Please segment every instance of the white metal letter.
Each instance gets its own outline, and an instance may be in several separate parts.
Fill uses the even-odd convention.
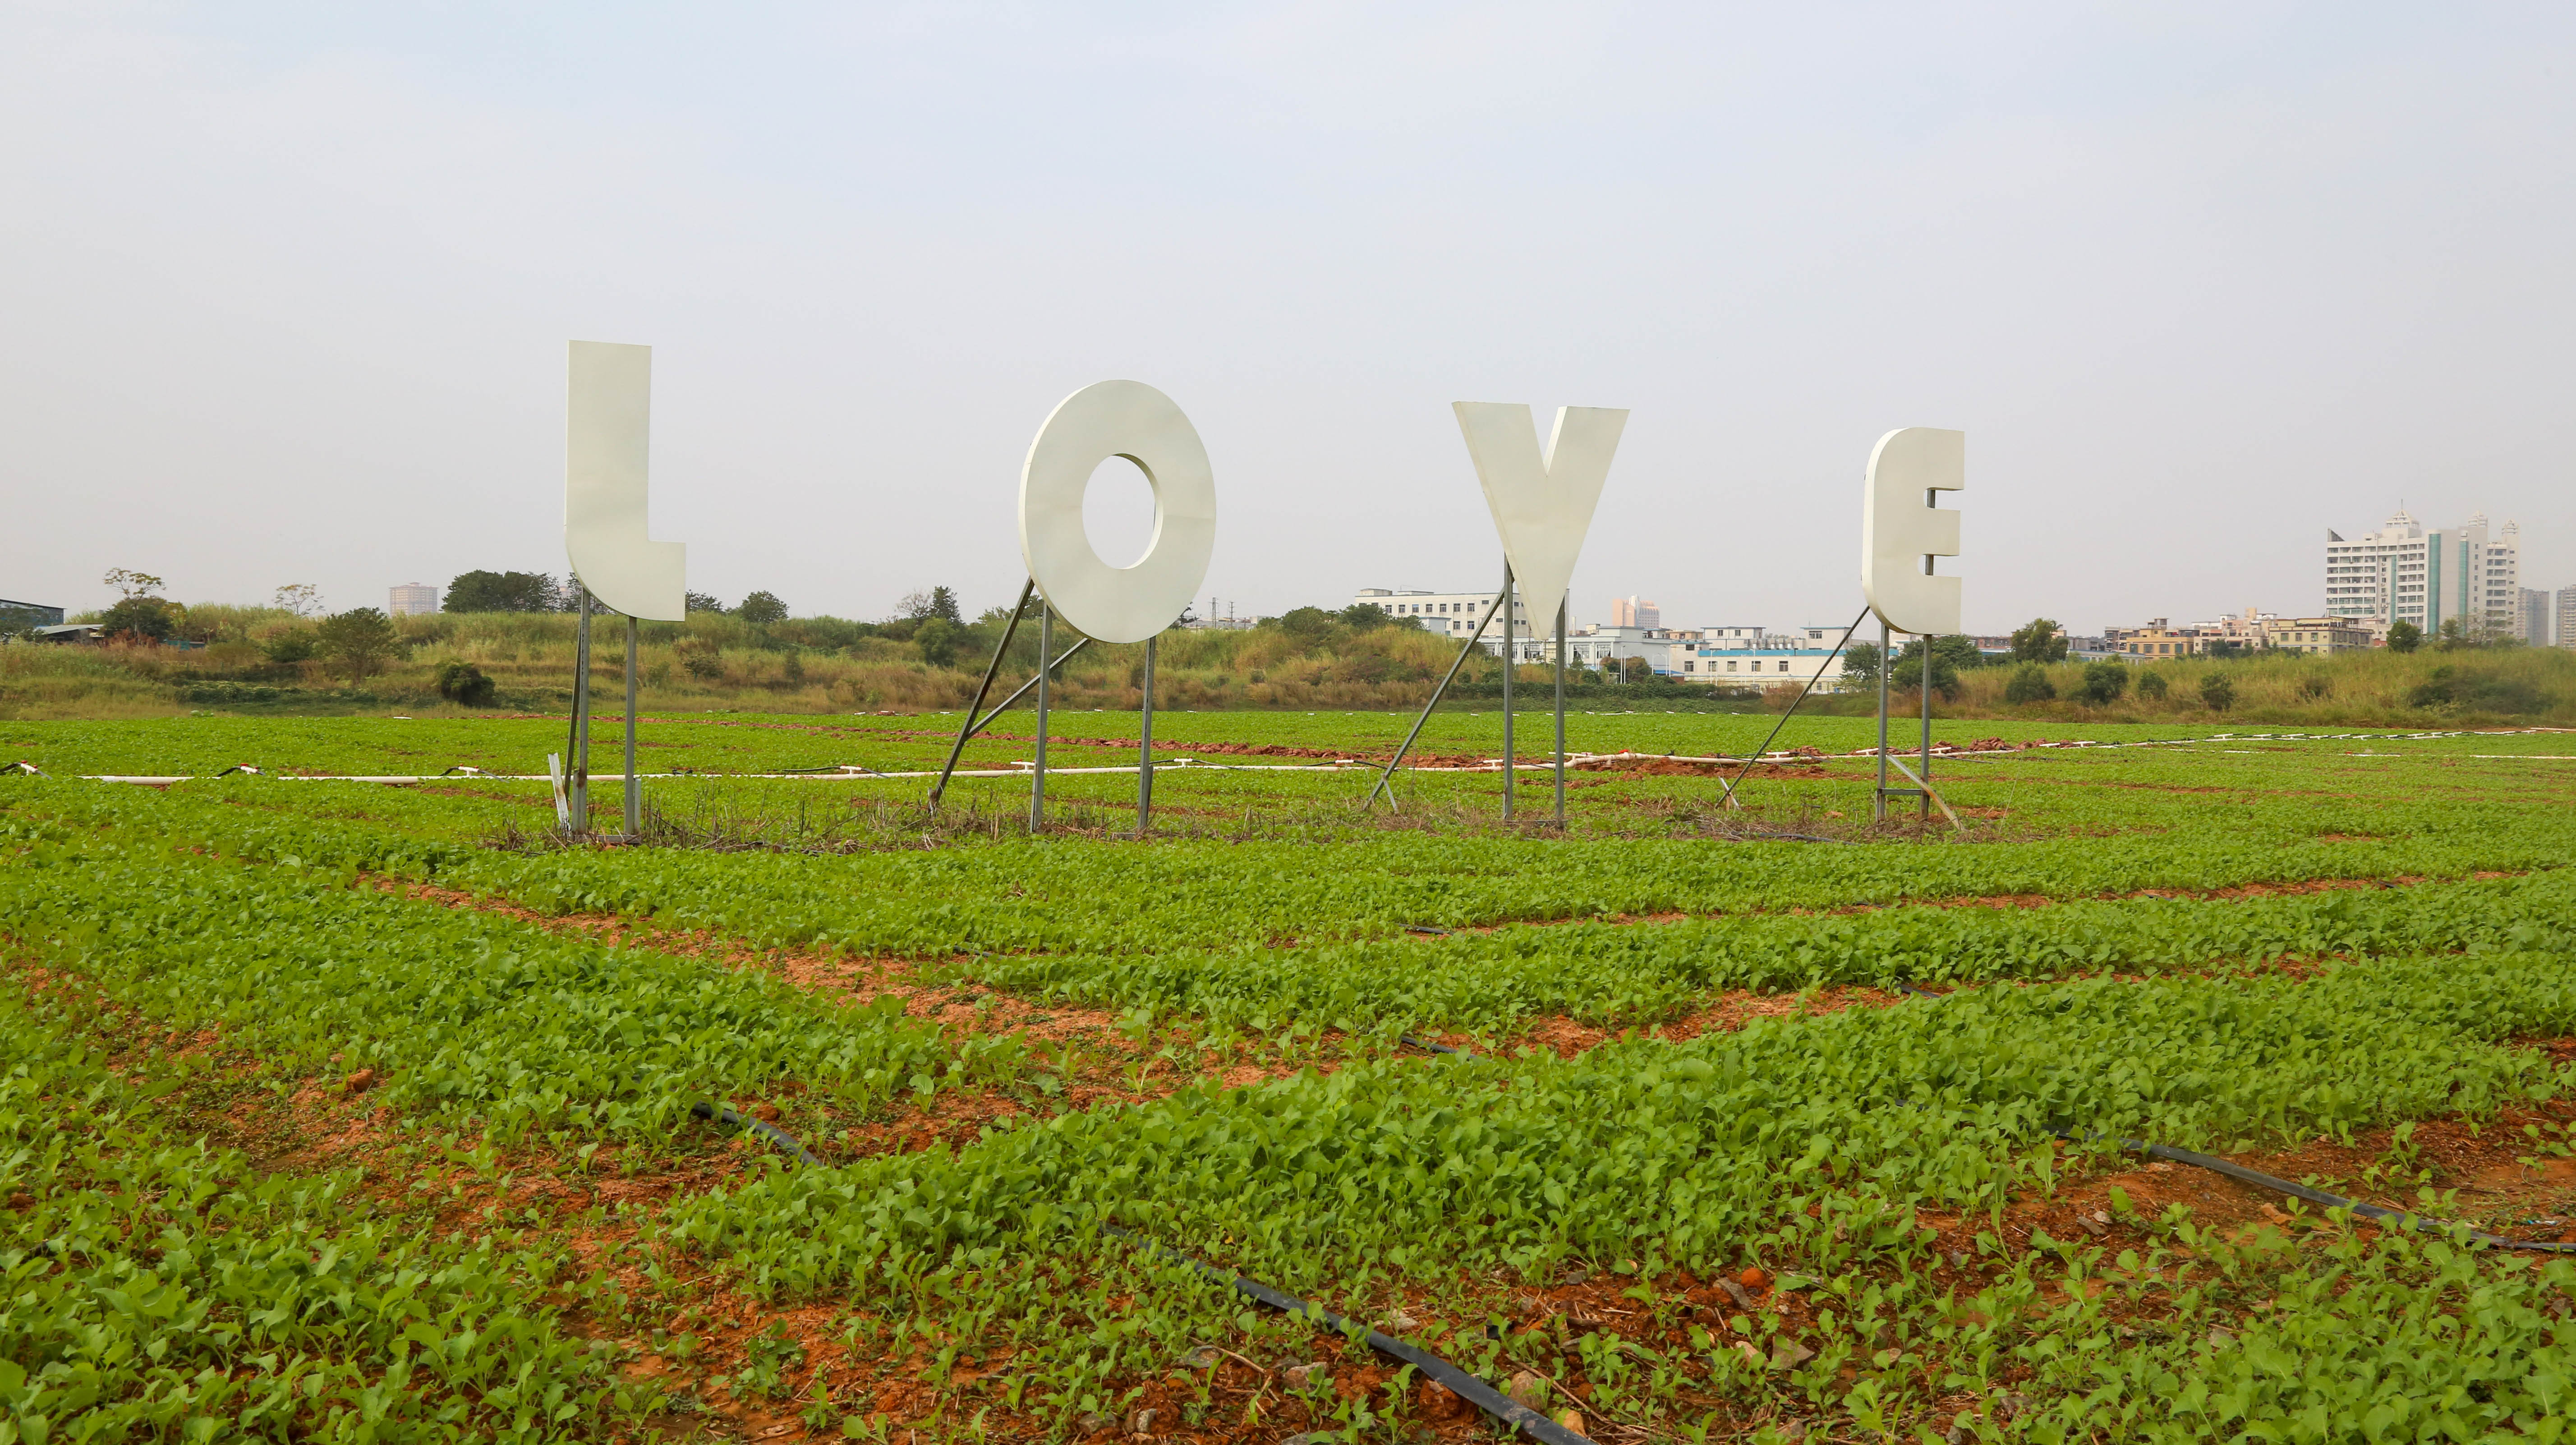
[[[1550,626],[1564,598],[1629,413],[1625,408],[1560,407],[1546,453],[1541,454],[1531,409],[1525,404],[1458,402],[1453,406],[1532,625]]]
[[[633,618],[676,621],[685,619],[685,544],[649,541],[647,497],[651,347],[576,341],[570,343],[567,425],[565,537],[570,566],[579,582],[605,606]]]
[[[1024,465],[1020,517],[1024,561],[1051,609],[1084,634],[1103,643],[1135,643],[1155,637],[1172,625],[1193,599],[1210,563],[1215,529],[1215,497],[1210,462],[1200,437],[1178,405],[1157,389],[1139,382],[1112,379],[1085,387],[1062,400],[1037,433]],[[1125,457],[1144,473],[1156,502],[1152,540],[1144,556],[1128,568],[1111,567],[1093,550],[1084,527],[1083,498],[1094,468],[1112,456]]]
[[[1956,634],[1961,630],[1961,583],[1959,577],[1933,575],[1933,557],[1960,555],[1960,513],[1932,506],[1932,491],[1964,489],[1965,432],[1915,427],[1890,431],[1877,442],[1868,464],[1864,489],[1862,586],[1869,605],[1891,630],[1922,636]]]

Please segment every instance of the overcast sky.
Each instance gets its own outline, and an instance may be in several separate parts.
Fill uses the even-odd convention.
[[[1966,623],[1997,632],[2042,612],[2077,627],[2321,606],[2324,530],[2367,531],[2402,501],[2428,524],[2519,518],[2527,587],[2576,584],[2569,399],[2576,394],[2576,6],[2267,4],[1987,6],[789,5],[122,5],[0,7],[0,597],[91,608],[114,565],[163,574],[180,600],[264,600],[279,583],[316,582],[335,609],[473,568],[559,571],[565,341],[654,345],[653,531],[688,544],[691,586],[731,600],[765,587],[802,612],[883,617],[906,591],[946,582],[979,609],[1017,589],[1017,471],[1036,427],[1065,393],[1112,376],[1160,386],[1193,417],[1215,462],[1221,519],[1207,591],[1250,613],[1346,600],[1355,587],[1490,587],[1500,554],[1448,403],[1462,399],[1634,409],[1571,594],[1577,620],[1605,620],[1614,594],[1659,598],[1668,624],[1844,622],[1857,610],[1859,474],[1878,434],[1903,424],[1964,428]],[[1133,480],[1094,489],[1104,555],[1140,546]]]

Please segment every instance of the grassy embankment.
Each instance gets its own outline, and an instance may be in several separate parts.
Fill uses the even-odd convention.
[[[187,614],[211,640],[204,648],[0,646],[0,718],[143,718],[206,709],[303,712],[460,711],[436,693],[436,669],[450,660],[471,663],[496,683],[499,708],[557,711],[569,700],[574,620],[561,614],[444,614],[399,619],[404,655],[355,686],[330,660],[272,661],[277,642],[313,625],[272,609],[198,606]],[[2082,663],[2049,666],[2055,701],[2008,703],[2009,665],[1963,671],[1956,696],[1935,699],[1938,717],[2118,722],[2225,721],[2272,725],[2399,725],[2576,724],[2576,653],[2555,649],[2433,651],[2175,661],[2135,669],[2121,698],[2105,704],[2082,703]],[[758,627],[726,614],[700,614],[683,623],[644,623],[641,634],[642,705],[660,711],[836,712],[957,708],[971,695],[999,628],[987,623],[961,628],[945,664],[928,660],[906,624],[868,625],[818,617]],[[1419,704],[1454,655],[1450,640],[1393,626],[1364,632],[1333,625],[1312,631],[1170,632],[1159,644],[1157,705],[1172,709],[1400,707]],[[1064,666],[1057,695],[1066,708],[1136,708],[1143,648],[1092,646]],[[1707,705],[1708,691],[1666,684],[1607,686],[1585,673],[1573,693],[1589,705],[1623,701],[1641,707]],[[613,691],[622,681],[620,631],[610,618],[595,649],[594,678]],[[1478,656],[1461,673],[1469,707],[1489,707],[1500,664]],[[1012,647],[1004,686],[1015,686],[1035,664],[1035,627],[1023,626]],[[1806,701],[1808,711],[1866,712],[1872,699],[1858,693]],[[1544,703],[1547,668],[1520,668],[1530,703]],[[2223,675],[2233,696],[2221,709],[2204,696],[2203,679]],[[1782,685],[1763,698],[1773,710],[1786,707],[1796,690]],[[2165,683],[2163,697],[2147,696],[2141,685],[2152,675]]]

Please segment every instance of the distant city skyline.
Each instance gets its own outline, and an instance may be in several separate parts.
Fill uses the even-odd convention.
[[[1021,582],[1014,509],[1021,458],[1052,406],[1097,379],[1146,380],[1185,407],[1213,457],[1221,518],[1207,589],[1265,614],[1393,580],[1480,586],[1500,556],[1450,405],[1459,399],[1632,409],[1573,591],[1587,611],[1650,587],[1668,617],[1828,617],[1857,610],[1859,474],[1878,434],[1908,424],[1965,430],[1965,625],[1991,634],[2043,613],[2088,630],[2123,618],[2313,607],[2319,525],[2385,515],[2519,517],[2530,586],[2576,585],[2576,494],[2558,420],[2575,381],[2575,189],[2534,180],[2576,171],[2576,9],[2283,4],[1935,11],[1631,6],[857,8],[790,3],[749,12],[473,5],[450,7],[19,7],[0,16],[0,162],[13,202],[1,244],[0,591],[90,609],[110,566],[158,572],[180,600],[259,601],[285,581],[314,582],[337,609],[476,568],[560,573],[565,343],[578,338],[654,345],[653,532],[688,545],[693,590],[866,618],[939,583],[977,607],[1007,603]],[[1142,479],[1094,487],[1103,553],[1137,550]]]

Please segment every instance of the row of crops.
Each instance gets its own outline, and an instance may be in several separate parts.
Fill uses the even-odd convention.
[[[0,761],[28,759],[49,774],[209,774],[242,763],[284,773],[343,774],[437,773],[459,764],[508,773],[542,773],[545,753],[562,751],[566,735],[560,718],[253,718],[210,714],[145,722],[0,723]],[[842,763],[938,765],[961,719],[936,714],[840,717],[697,714],[642,721],[643,769],[754,772]],[[1336,711],[1319,713],[1159,712],[1156,737],[1177,746],[1278,747],[1349,756],[1388,756],[1413,722],[1411,714]],[[1745,751],[1761,742],[1776,720],[1764,715],[1577,713],[1569,719],[1569,744],[1577,750],[1699,754]],[[1493,754],[1501,743],[1501,715],[1440,713],[1426,729],[1420,747],[1433,752]],[[1134,714],[1057,713],[1054,745],[1083,755],[1086,739],[1134,746]],[[1855,719],[1801,719],[1792,740],[1844,752],[1870,742],[1875,724]],[[972,761],[1025,756],[1033,717],[1023,709],[995,720],[991,739],[973,744]],[[2063,737],[2064,729],[2038,724],[1982,721],[1952,726],[2013,740]],[[2210,736],[2215,729],[2164,727],[2123,729],[2132,740]],[[595,756],[613,756],[617,727],[603,724],[594,742]],[[1520,742],[1533,754],[1547,747],[1524,716]],[[1242,761],[1295,762],[1297,755],[1243,756]]]
[[[492,786],[435,794],[233,779],[154,792],[21,777],[0,794],[0,926],[19,986],[1,1005],[1,1160],[0,1438],[944,1438],[1392,1439],[1478,1427],[1406,1370],[1228,1292],[1138,1239],[1266,1279],[1435,1350],[1601,1439],[2549,1438],[2569,1404],[2576,1266],[2195,1193],[2119,1149],[2118,1137],[2298,1159],[2346,1192],[2495,1224],[2460,1156],[2546,1180],[2568,1155],[2566,1068],[2544,1043],[2576,1036],[2564,791],[2459,765],[2434,789],[2357,789],[2339,753],[2266,754],[2216,795],[2161,757],[2059,759],[1977,782],[1998,800],[2082,785],[2054,832],[1976,845],[1806,847],[1352,833],[1321,844],[1034,840],[836,857],[492,849],[464,822],[525,803]],[[1086,1062],[1061,1033],[923,1013],[922,991],[1119,1019]],[[826,1162],[803,1166],[692,1111],[730,1102],[816,1144]],[[1778,999],[1737,1025],[1655,1032],[1724,998]],[[1067,1087],[1110,1055],[1135,1072],[1114,1090]],[[1529,1048],[1567,1021],[1589,1026],[1588,1048]],[[1397,1041],[1442,1032],[1473,1052],[1433,1058]]]

